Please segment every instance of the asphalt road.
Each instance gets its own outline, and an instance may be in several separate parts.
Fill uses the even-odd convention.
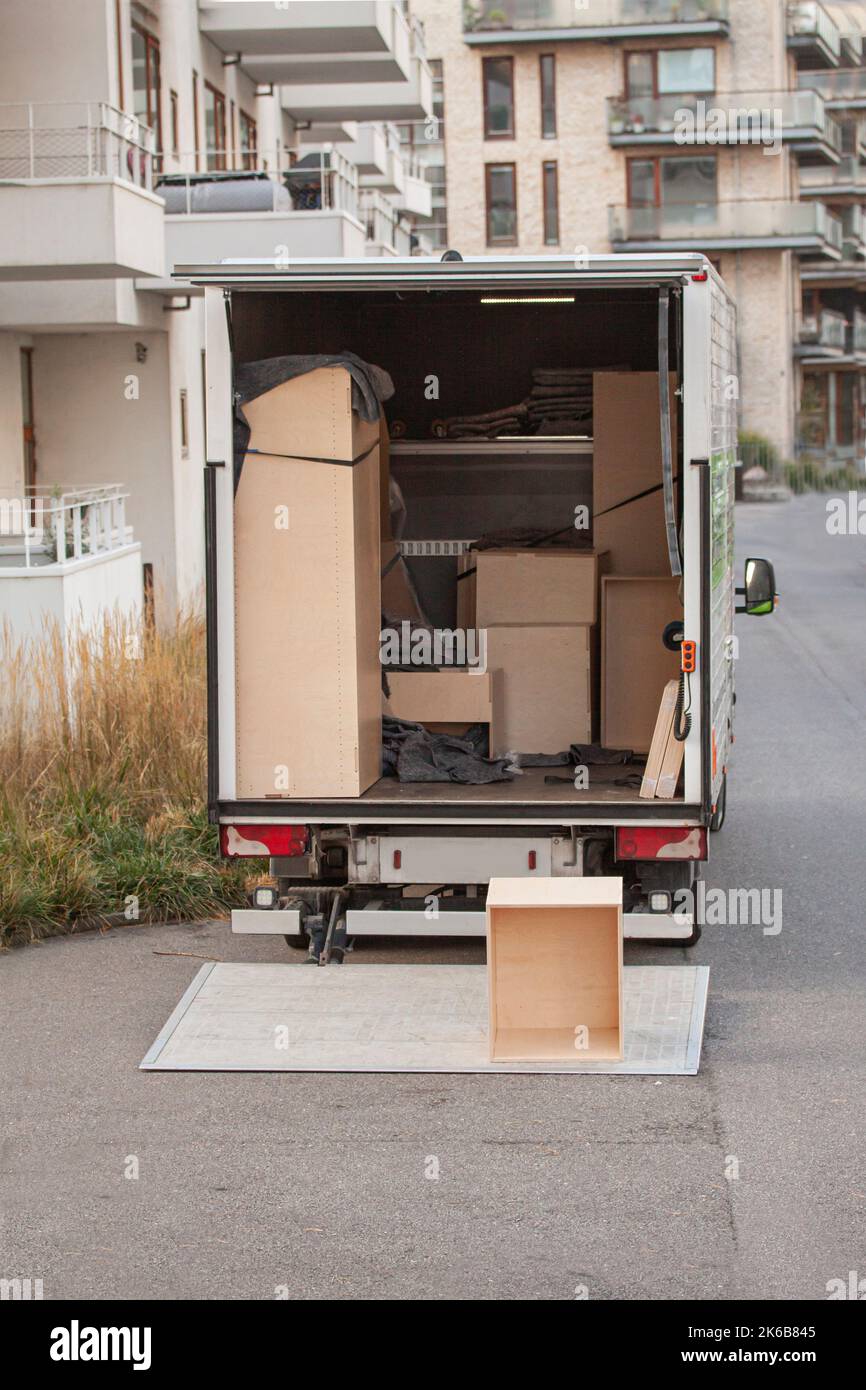
[[[866,537],[828,537],[822,498],[738,509],[738,548],[775,558],[783,605],[772,619],[739,619],[738,729],[726,827],[714,840],[710,885],[783,890],[783,931],[770,937],[759,927],[710,927],[695,951],[667,951],[663,958],[711,965],[708,1025],[701,1074],[695,1078],[145,1074],[135,1069],[201,962],[182,953],[227,960],[283,960],[282,940],[232,938],[225,924],[128,930],[52,941],[0,959],[0,1002],[3,1024],[0,1276],[42,1277],[45,1298],[270,1298],[284,1285],[293,1299],[572,1299],[579,1284],[595,1299],[823,1299],[829,1279],[866,1275],[866,1175],[863,1164],[866,1035],[863,835],[866,828]],[[628,960],[659,962],[658,948],[628,949]],[[405,959],[432,951],[371,952],[364,959]],[[424,1177],[429,1155],[439,1159],[439,1181]],[[480,958],[470,943],[446,958]],[[134,1156],[139,1178],[123,1176]]]

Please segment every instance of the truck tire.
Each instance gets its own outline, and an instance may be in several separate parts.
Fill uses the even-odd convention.
[[[709,827],[711,832],[717,832],[721,830],[725,822],[726,810],[727,786],[727,775],[725,772],[723,779],[715,812],[712,816]]]

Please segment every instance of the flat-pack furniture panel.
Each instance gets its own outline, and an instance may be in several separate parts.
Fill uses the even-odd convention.
[[[597,551],[610,551],[609,571],[614,574],[641,575],[666,575],[670,573],[664,514],[658,373],[598,372],[593,374],[594,465],[593,470],[593,542]],[[672,457],[677,458],[676,413],[672,417]],[[675,404],[676,377],[671,375],[671,401]],[[639,496],[652,488],[658,489],[646,496]]]
[[[605,575],[602,580],[602,608],[601,743],[608,748],[628,749],[641,753],[649,753],[665,684],[677,678],[680,657],[663,646],[662,634],[667,624],[682,617],[683,610],[679,595],[680,579],[651,576],[632,577]]]
[[[380,582],[378,421],[369,425],[351,412],[350,375],[342,368],[325,368],[283,384],[244,407],[252,432],[235,499],[235,567],[238,796],[242,798],[359,796],[381,773],[381,671],[378,656]],[[327,462],[326,449],[339,462]]]
[[[388,671],[387,676],[390,693],[385,709],[394,717],[422,724],[436,731],[452,731],[477,723],[485,723],[491,726],[490,745],[496,740],[493,728],[494,712],[492,675],[489,671],[477,674],[464,671],[419,671],[408,672]]]
[[[617,1060],[623,1057],[622,1006],[622,880],[618,878],[491,879],[487,901],[487,956],[489,1019],[489,1053],[491,1061],[544,1060]]]
[[[598,617],[598,557],[595,552],[548,548],[474,551],[461,558],[460,569],[466,573],[466,578],[458,580],[460,626],[484,628],[490,625],[511,624],[596,624]]]
[[[592,736],[592,628],[580,625],[506,625],[487,627],[487,666],[493,672],[496,703],[495,726],[496,743],[491,752],[554,753],[568,749],[572,743],[590,743]]]

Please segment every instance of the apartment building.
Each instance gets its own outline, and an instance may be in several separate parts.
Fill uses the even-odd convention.
[[[739,379],[742,428],[767,436],[787,458],[805,452],[828,462],[863,462],[866,395],[866,246],[864,242],[866,67],[862,66],[866,5],[789,0],[472,0],[417,0],[431,57],[438,63],[445,155],[441,184],[447,188],[447,242],[465,255],[489,252],[523,254],[700,249],[716,264],[737,297],[739,316]]]
[[[198,601],[203,580],[204,332],[202,301],[193,287],[170,279],[174,264],[242,257],[423,255],[436,241],[436,210],[427,165],[436,155],[433,75],[426,59],[422,26],[405,0],[77,0],[3,0],[0,29],[0,499],[6,499],[0,538],[0,619],[13,615],[37,631],[46,607],[61,616],[75,603],[107,602],[114,592],[141,601],[141,565],[159,619],[168,619],[177,604]],[[52,523],[47,543],[26,543],[9,523],[14,499],[46,503]],[[131,586],[130,556],[136,556],[137,578]],[[60,598],[47,602],[49,577]]]

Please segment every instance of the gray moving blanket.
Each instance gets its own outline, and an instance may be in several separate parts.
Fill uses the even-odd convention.
[[[363,419],[371,423],[380,417],[382,403],[394,395],[392,378],[384,369],[364,361],[351,351],[332,354],[284,355],[242,364],[236,369],[234,383],[234,488],[238,485],[249,440],[250,429],[240,407],[285,382],[323,367],[344,367],[352,377],[352,406]]]
[[[467,785],[480,785],[503,780],[512,780],[515,769],[509,759],[489,759],[480,753],[486,742],[486,730],[484,725],[473,726],[464,738],[429,731],[419,724],[384,716],[382,729],[383,745],[383,776],[397,776],[401,782],[452,782]]]

